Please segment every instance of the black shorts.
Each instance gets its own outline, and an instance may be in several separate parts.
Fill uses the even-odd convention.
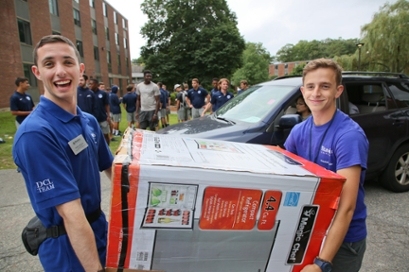
[[[147,129],[149,126],[149,128],[151,131],[155,131],[157,126],[158,126],[158,118],[154,121],[152,121],[152,118],[155,112],[155,110],[151,111],[141,111],[139,114],[139,127],[142,129]]]

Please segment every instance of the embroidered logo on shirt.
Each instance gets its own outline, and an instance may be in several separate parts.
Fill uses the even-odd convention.
[[[325,155],[331,156],[333,152],[330,148],[327,148],[322,145],[321,148],[321,153]]]
[[[42,181],[37,181],[36,184],[36,190],[40,193],[42,193],[55,189],[54,184],[50,179],[45,179]]]
[[[101,94],[98,95],[99,98],[103,98],[103,95]]]

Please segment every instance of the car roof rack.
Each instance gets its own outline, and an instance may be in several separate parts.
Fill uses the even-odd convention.
[[[382,72],[375,72],[357,71],[346,71],[341,73],[343,74],[341,75],[371,75],[388,76],[402,78],[406,79],[409,78],[406,74],[400,73]]]

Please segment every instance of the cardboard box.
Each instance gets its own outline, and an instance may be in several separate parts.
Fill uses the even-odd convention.
[[[144,270],[162,270],[169,272],[192,271],[196,272],[209,271],[275,271],[299,271],[317,256],[338,204],[338,200],[344,181],[342,177],[277,147],[169,136],[138,130],[127,130],[115,158],[108,240],[107,267],[119,267]]]

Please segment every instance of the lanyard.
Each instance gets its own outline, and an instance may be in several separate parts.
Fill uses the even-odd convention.
[[[312,129],[314,120],[312,118],[310,128],[309,146],[309,160],[315,163],[317,162],[317,159],[320,152],[319,149],[315,157],[313,161],[312,158],[312,153],[311,149],[312,141]],[[322,145],[328,131],[332,124],[334,119],[337,112],[336,110],[331,120],[322,137],[318,146],[318,148],[321,148]]]

